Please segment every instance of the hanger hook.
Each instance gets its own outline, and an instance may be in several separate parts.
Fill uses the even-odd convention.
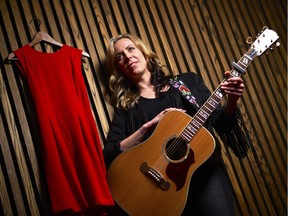
[[[35,25],[37,32],[40,31],[41,20],[35,17],[31,19],[29,23],[31,23],[33,21]]]

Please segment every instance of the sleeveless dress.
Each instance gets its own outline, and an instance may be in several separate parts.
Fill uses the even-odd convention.
[[[53,53],[46,53],[40,52],[27,45],[26,45],[13,52],[18,59],[17,64],[23,74],[26,78],[34,103],[41,133],[41,141],[40,145],[52,208],[53,213],[58,213],[64,211],[80,212],[88,209],[113,205],[114,203],[106,181],[106,170],[103,158],[102,149],[94,118],[92,114],[88,97],[82,73],[81,50],[65,45],[59,50]]]

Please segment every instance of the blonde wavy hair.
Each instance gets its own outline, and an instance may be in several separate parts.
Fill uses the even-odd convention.
[[[114,45],[117,41],[123,38],[127,38],[131,40],[135,45],[143,54],[147,62],[148,69],[151,73],[151,82],[154,86],[156,91],[156,96],[160,96],[161,92],[160,90],[168,84],[168,80],[165,76],[165,73],[163,72],[162,65],[160,64],[158,55],[149,48],[139,37],[128,34],[121,34],[117,36],[112,38],[111,37],[107,53],[107,60],[108,68],[110,73],[109,82],[109,89],[111,93],[111,101],[114,106],[126,110],[134,107],[138,102],[140,95],[139,89],[130,81],[118,67],[116,63],[116,55]]]

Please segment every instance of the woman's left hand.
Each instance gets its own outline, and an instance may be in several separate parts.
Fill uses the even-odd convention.
[[[230,100],[236,102],[242,95],[245,87],[243,81],[241,77],[230,77],[231,78],[227,78],[221,85],[221,90],[223,90],[228,96],[228,100]],[[228,77],[229,77],[230,74],[230,71],[226,71],[228,72],[225,72],[225,76]]]
[[[231,78],[227,78],[222,84],[221,82],[221,90],[225,92],[228,96],[227,102],[226,105],[226,110],[228,113],[232,113],[235,111],[237,104],[238,99],[243,95],[243,92],[245,87],[243,81],[241,77],[230,77]],[[230,71],[226,71],[225,74],[226,77],[229,77],[230,74]]]

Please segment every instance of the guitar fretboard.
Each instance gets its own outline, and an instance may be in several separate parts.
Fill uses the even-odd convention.
[[[196,134],[204,124],[209,117],[219,104],[224,95],[219,85],[217,88],[211,95],[197,112],[189,123],[184,129],[181,135],[181,136],[186,142],[190,142]],[[229,77],[240,77],[243,73],[244,75],[245,71],[252,59],[250,56],[253,55],[253,50],[249,50],[238,62],[237,64],[233,62],[233,66],[234,68],[229,72],[231,72]],[[228,78],[226,78],[221,82],[223,82]]]

